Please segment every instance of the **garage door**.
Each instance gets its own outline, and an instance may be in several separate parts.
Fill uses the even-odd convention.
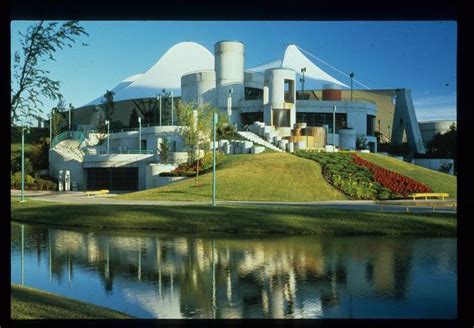
[[[87,190],[99,190],[103,189],[116,190],[120,190],[133,191],[138,190],[138,168],[87,168]]]

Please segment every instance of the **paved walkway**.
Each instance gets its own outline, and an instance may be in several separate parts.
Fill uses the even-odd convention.
[[[201,205],[209,205],[211,202],[187,201],[132,200],[113,199],[119,194],[111,194],[96,196],[86,196],[84,192],[78,191],[61,192],[55,191],[25,191],[25,197],[37,200],[52,202],[86,204],[119,205],[145,205],[178,206]],[[278,202],[256,201],[217,201],[217,205],[233,205],[278,206],[312,206],[324,208],[333,208],[347,210],[372,211],[382,211],[381,206],[369,200],[348,200],[346,201],[330,201],[308,202]],[[384,205],[383,211],[407,212],[406,206],[400,205]],[[432,206],[419,206],[413,207],[409,206],[409,212],[433,212]],[[449,207],[443,208],[437,207],[434,212],[445,213],[455,213],[455,210]],[[20,196],[20,190],[11,190],[11,196]],[[418,204],[424,201],[417,201]]]

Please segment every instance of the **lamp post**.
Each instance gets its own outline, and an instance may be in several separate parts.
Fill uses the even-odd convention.
[[[138,130],[139,134],[138,142],[139,146],[139,154],[141,154],[141,117],[138,117],[139,131]],[[160,114],[160,121],[161,119],[161,112]],[[161,122],[160,125],[161,127]]]
[[[304,98],[304,87],[305,79],[304,75],[306,71],[306,67],[302,67],[304,68],[301,68],[302,78],[300,78],[300,82],[302,83],[302,92]]]
[[[171,91],[171,125],[172,127],[174,123],[174,119],[173,112],[174,106],[173,91]]]
[[[213,129],[213,166],[212,187],[212,206],[216,206],[216,169],[215,171],[216,163],[216,144],[215,146],[216,140],[216,126],[218,118],[218,114],[214,112],[213,117],[213,123],[212,121]]]
[[[232,113],[232,98],[233,90],[231,87],[228,91],[227,104],[227,113],[229,120],[230,123],[232,123],[231,119]]]
[[[162,96],[160,93],[159,100],[159,125],[162,126]]]
[[[335,152],[336,148],[336,105],[334,105],[333,110],[333,152]]]
[[[349,75],[351,79],[351,103],[353,99],[353,81],[354,73],[350,73],[350,75]]]
[[[111,153],[110,152],[110,130],[109,132],[110,128],[110,121],[108,120],[106,120],[105,123],[107,126],[107,154]]]
[[[53,114],[53,110],[51,109],[49,124],[50,136],[50,150],[52,146],[52,124]]]
[[[22,127],[22,135],[21,158],[21,198],[20,202],[25,202],[24,195],[24,182],[25,178],[24,169],[24,145],[24,137],[25,129],[29,134],[29,127]]]
[[[69,107],[68,120],[68,129],[70,133],[71,131],[71,103]]]

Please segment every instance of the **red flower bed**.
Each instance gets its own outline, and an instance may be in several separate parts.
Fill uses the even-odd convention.
[[[419,192],[424,193],[431,193],[432,191],[429,187],[419,182],[414,180],[392,171],[385,169],[367,161],[361,158],[355,154],[352,154],[355,163],[361,166],[367,167],[374,175],[374,179],[380,184],[384,187],[390,189],[394,193],[401,196],[406,197],[411,193],[415,193]]]

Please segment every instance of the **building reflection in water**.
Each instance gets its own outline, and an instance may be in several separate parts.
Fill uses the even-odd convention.
[[[92,272],[102,281],[105,293],[112,293],[116,278],[131,283],[123,288],[128,298],[138,303],[155,317],[216,318],[318,318],[346,306],[346,317],[357,316],[353,305],[354,299],[373,295],[393,299],[404,299],[409,287],[415,239],[407,239],[402,242],[385,238],[324,238],[246,239],[218,238],[210,240],[193,237],[153,236],[125,236],[121,234],[84,233],[27,226],[26,233],[30,241],[26,251],[34,251],[40,257],[44,246],[47,245],[50,283],[61,282],[66,271],[69,287],[74,289],[74,272],[80,269],[87,269]],[[23,261],[25,228],[21,225],[21,283],[25,282]],[[440,260],[440,265],[447,265],[450,260],[445,257]],[[152,288],[133,288],[138,284]],[[13,229],[11,242],[15,244]]]

